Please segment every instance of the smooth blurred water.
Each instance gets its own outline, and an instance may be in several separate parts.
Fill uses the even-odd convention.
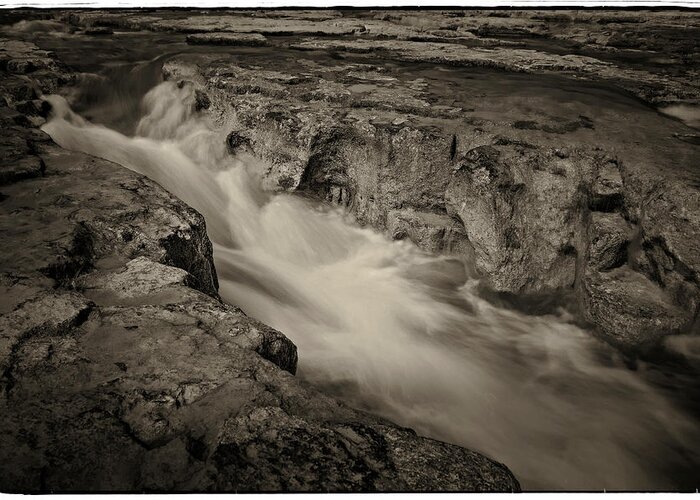
[[[696,450],[700,439],[697,422],[626,366],[614,351],[575,325],[567,314],[534,316],[495,306],[475,294],[476,282],[466,270],[469,263],[424,254],[408,242],[391,241],[379,233],[357,226],[346,213],[292,195],[267,193],[260,187],[264,167],[249,158],[233,158],[225,151],[225,132],[212,127],[206,116],[194,111],[193,86],[164,82],[153,88],[143,99],[144,114],[132,138],[74,115],[63,98],[50,95],[54,115],[43,128],[61,146],[111,160],[150,177],[204,214],[214,247],[222,298],[289,336],[299,348],[299,376],[358,407],[380,414],[429,436],[481,451],[509,466],[526,489],[642,490],[690,488],[700,459]]]

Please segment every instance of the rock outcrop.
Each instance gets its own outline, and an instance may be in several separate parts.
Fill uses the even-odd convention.
[[[52,55],[30,44],[2,41],[0,150],[3,158],[0,192],[0,234],[4,245],[0,261],[0,393],[0,490],[5,492],[130,491],[354,491],[420,490],[517,491],[520,485],[505,466],[462,448],[418,436],[412,431],[352,409],[312,389],[294,377],[297,349],[284,335],[246,316],[242,311],[219,300],[211,246],[202,216],[153,182],[116,164],[61,148],[35,126],[43,122],[46,110],[38,97],[70,78],[51,63]]]

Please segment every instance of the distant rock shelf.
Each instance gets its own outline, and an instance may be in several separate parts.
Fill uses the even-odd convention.
[[[217,45],[240,46],[258,47],[268,45],[267,39],[262,35],[253,33],[249,34],[241,34],[221,32],[215,32],[211,33],[193,34],[187,36],[186,40],[188,44],[199,45]]]

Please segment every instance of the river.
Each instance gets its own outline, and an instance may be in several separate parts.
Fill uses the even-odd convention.
[[[488,301],[476,292],[478,282],[468,270],[469,262],[426,254],[407,241],[392,241],[372,229],[360,227],[342,210],[292,194],[268,193],[261,188],[263,166],[248,156],[230,156],[225,147],[226,130],[218,130],[205,113],[195,111],[193,86],[160,81],[160,64],[174,51],[139,54],[138,61],[118,61],[103,54],[91,63],[99,78],[86,80],[72,103],[80,115],[61,96],[48,96],[54,111],[44,128],[59,145],[111,160],[152,179],[204,214],[214,248],[221,298],[287,335],[299,347],[299,377],[354,406],[414,428],[418,433],[478,450],[509,466],[526,490],[640,490],[693,488],[699,466],[700,433],[695,415],[640,373],[645,369],[631,370],[620,355],[580,326],[571,314],[562,309],[543,315],[530,315]],[[68,55],[71,34],[55,36]],[[137,35],[157,41],[166,35]]]

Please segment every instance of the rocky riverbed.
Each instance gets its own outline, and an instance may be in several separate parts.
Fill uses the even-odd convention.
[[[680,356],[680,365],[697,362],[700,295],[699,63],[700,15],[690,11],[457,11],[300,11],[89,11],[7,12],[7,24],[15,23],[0,42],[3,107],[2,233],[5,246],[2,268],[3,411],[8,431],[2,438],[2,490],[449,490],[515,490],[520,486],[505,467],[468,450],[428,439],[343,405],[294,378],[298,352],[288,338],[220,300],[210,244],[202,216],[151,181],[109,162],[59,148],[39,129],[50,111],[41,94],[62,93],[79,104],[85,80],[96,76],[75,39],[118,61],[154,58],[144,49],[133,56],[105,44],[105,38],[155,37],[170,49],[148,78],[195,86],[195,106],[223,129],[229,154],[248,156],[265,165],[263,184],[268,191],[295,193],[343,207],[359,222],[432,253],[460,258],[485,299],[535,315],[564,306],[595,334],[630,357]],[[87,119],[103,122],[98,111]]]
[[[0,346],[2,436],[0,440],[0,489],[5,492],[124,491],[198,491],[519,490],[519,484],[506,467],[468,450],[418,436],[412,431],[354,410],[296,380],[297,348],[285,335],[254,320],[219,299],[211,246],[202,216],[151,181],[116,164],[60,148],[39,128],[48,110],[40,95],[55,92],[75,77],[54,56],[30,43],[0,39],[2,75],[2,152],[0,230],[2,236]]]

